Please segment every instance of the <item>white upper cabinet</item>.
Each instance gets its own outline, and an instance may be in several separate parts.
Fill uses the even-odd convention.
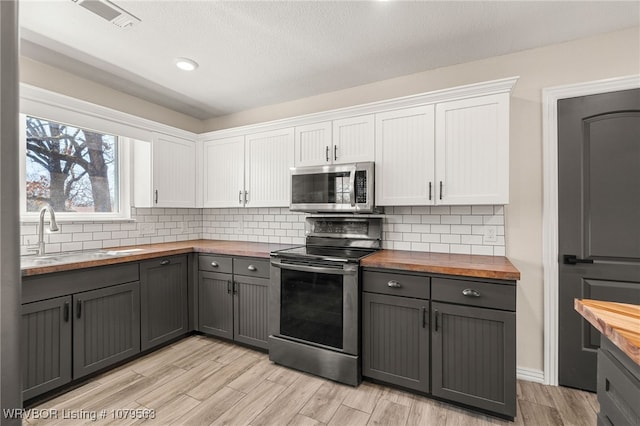
[[[507,204],[509,200],[509,112],[510,93],[518,77],[478,83],[283,120],[211,132],[202,144],[203,154],[197,158],[202,164],[202,206],[207,207],[287,207],[290,203],[290,168],[375,161],[375,203],[380,206],[401,206]],[[181,172],[171,170],[178,155],[170,152],[168,163],[162,167],[175,175],[184,175],[184,181],[189,179],[189,170]],[[189,187],[183,182],[178,184],[168,180],[162,185],[174,190]],[[158,200],[163,203],[165,190],[161,189]]]
[[[202,173],[203,207],[235,207],[242,206],[244,201],[244,136],[223,139],[203,142],[203,169]]]
[[[195,142],[165,135],[155,134],[152,144],[153,157],[152,170],[154,191],[153,196],[153,205],[157,207],[194,207],[196,202],[196,183],[195,158],[196,146]]]
[[[196,207],[196,155],[196,145],[195,141],[154,133],[151,142],[135,140],[132,144],[134,189],[133,204],[137,207]]]
[[[363,115],[295,127],[295,166],[299,167],[360,162],[374,160],[374,115]]]
[[[370,161],[374,161],[374,115],[362,115],[333,121],[333,148],[331,153],[334,164],[352,163]]]
[[[331,122],[324,122],[295,127],[295,160],[294,162],[296,167],[301,167],[331,164],[332,156],[332,127]]]
[[[433,204],[434,194],[434,136],[435,109],[433,105],[429,105],[375,114],[375,166],[376,204],[382,206],[423,205]]]
[[[294,164],[294,128],[287,128],[278,130],[246,135],[245,140],[245,188],[244,201],[247,207],[288,207],[290,203],[290,190],[291,186],[290,169]]]
[[[437,204],[453,205],[458,204],[507,204],[509,200],[509,93],[503,93],[448,102],[438,103],[436,107],[436,180],[438,187],[438,195]]]

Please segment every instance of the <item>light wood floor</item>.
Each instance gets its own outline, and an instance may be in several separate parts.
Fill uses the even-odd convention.
[[[149,424],[192,425],[341,425],[465,425],[595,425],[598,405],[594,394],[565,388],[546,386],[524,381],[518,381],[518,415],[514,423],[472,412],[455,406],[364,381],[357,389],[275,365],[270,362],[267,355],[226,342],[203,336],[192,336],[105,374],[74,390],[33,408],[58,410],[58,420],[37,420],[30,417],[24,424],[68,425],[83,424],[139,424],[140,420],[113,419],[113,410],[154,409],[155,419],[143,422]],[[89,416],[91,412],[106,415],[105,419],[69,419],[68,416]]]

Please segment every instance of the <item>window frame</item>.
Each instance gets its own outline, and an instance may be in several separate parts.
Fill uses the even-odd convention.
[[[55,118],[55,111],[51,111],[53,116],[27,113],[20,111],[19,118],[20,188],[20,219],[21,223],[39,222],[39,212],[26,212],[26,117],[31,116],[41,119],[89,130],[112,135],[117,138],[117,172],[115,177],[118,197],[118,212],[93,212],[89,213],[61,212],[56,212],[56,218],[58,222],[94,222],[117,221],[131,221],[131,169],[130,150],[131,143],[129,138],[120,135],[112,131],[107,131],[96,128],[70,122]]]

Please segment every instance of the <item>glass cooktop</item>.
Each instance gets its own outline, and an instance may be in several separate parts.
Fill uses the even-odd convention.
[[[319,259],[326,260],[334,260],[346,262],[356,262],[364,257],[377,251],[379,249],[369,248],[339,247],[313,246],[301,246],[288,249],[279,250],[271,253],[272,256]]]

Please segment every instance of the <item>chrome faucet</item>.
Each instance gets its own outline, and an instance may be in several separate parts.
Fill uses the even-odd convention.
[[[51,205],[45,204],[40,210],[37,247],[30,250],[36,251],[36,256],[41,256],[45,254],[44,229],[44,220],[45,212],[49,211],[50,218],[49,225],[49,229],[51,232],[55,232],[59,230],[56,222],[55,213]]]

